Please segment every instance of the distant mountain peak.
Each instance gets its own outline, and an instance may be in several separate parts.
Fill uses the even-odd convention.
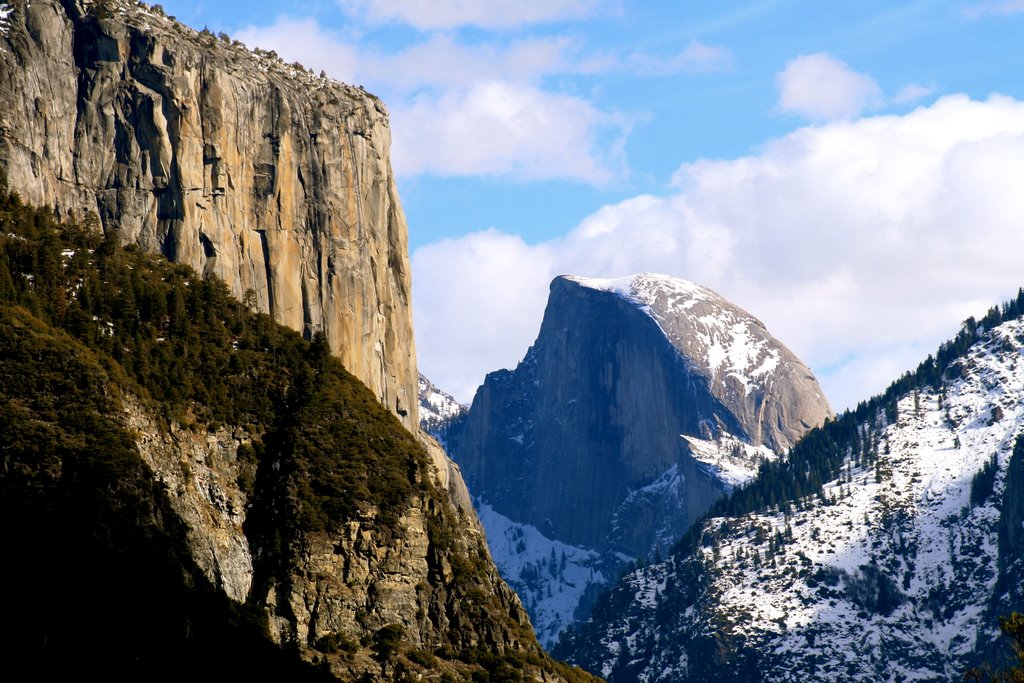
[[[754,444],[765,443],[777,451],[789,448],[810,424],[818,424],[833,414],[811,370],[769,332],[763,322],[710,289],[678,277],[653,273],[639,273],[619,278],[593,278],[574,275],[559,276],[552,285],[553,289],[560,281],[614,295],[634,304],[656,323],[665,337],[693,370],[707,379],[712,393],[726,404],[747,428]],[[764,401],[772,386],[781,382],[791,385],[795,391],[774,392],[784,405],[775,406]],[[798,413],[810,416],[802,425],[792,423],[786,417]]]
[[[489,373],[467,414],[446,429],[445,437],[474,494],[488,503],[489,514],[483,516],[494,556],[510,582],[525,594],[532,618],[543,639],[550,643],[572,618],[580,618],[602,583],[617,575],[634,559],[658,555],[668,548],[720,497],[753,478],[761,464],[779,458],[810,426],[822,423],[832,413],[809,369],[766,331],[760,321],[706,288],[669,276],[644,273],[610,280],[565,275],[554,278],[540,333],[516,369]],[[566,591],[556,572],[538,572],[522,558],[546,554],[557,542],[576,550],[567,554],[566,576],[586,569],[586,589]],[[505,533],[514,526],[524,534],[522,544]]]
[[[467,411],[468,407],[461,404],[452,396],[435,385],[420,372],[418,386],[420,427],[444,444],[444,435],[449,424],[456,420]]]

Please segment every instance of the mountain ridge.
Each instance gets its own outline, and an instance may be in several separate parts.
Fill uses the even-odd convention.
[[[490,539],[499,566],[518,567],[519,577],[506,575],[521,592],[546,643],[564,626],[576,607],[564,604],[570,594],[584,609],[597,584],[616,575],[633,560],[667,550],[717,498],[755,473],[762,459],[776,457],[766,445],[785,449],[801,428],[832,414],[809,370],[781,345],[774,346],[759,322],[709,291],[670,277],[641,274],[617,281],[556,277],[538,337],[516,369],[491,372],[477,393],[468,414],[448,425],[445,437],[478,502],[487,506],[487,515],[500,529],[501,539]],[[740,382],[733,367],[724,363],[732,347],[725,342],[742,337],[755,371],[765,365],[759,353],[775,361],[760,377]],[[544,558],[534,549],[530,563],[507,555],[529,537],[545,547]],[[685,352],[706,354],[709,347],[722,351],[722,372]],[[687,347],[679,338],[701,333],[707,342],[699,351]],[[553,571],[547,553],[556,552],[557,571]],[[810,385],[794,383],[790,378],[809,378]],[[586,578],[567,582],[568,574]],[[566,553],[565,572],[559,555]]]
[[[807,435],[791,452],[788,460],[764,465],[757,481],[718,503],[665,560],[627,575],[596,607],[592,619],[555,648],[614,680],[687,681],[729,676],[736,680],[949,680],[960,676],[979,659],[996,659],[997,615],[1021,608],[1019,543],[1007,540],[1015,523],[1001,514],[1019,519],[1020,493],[1009,473],[1024,457],[1021,346],[1024,341],[1024,292],[980,320],[968,319],[957,336],[882,393]]]

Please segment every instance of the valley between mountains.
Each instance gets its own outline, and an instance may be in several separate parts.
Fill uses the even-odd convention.
[[[391,119],[379,98],[218,34],[186,27],[157,6],[129,0],[18,0],[0,3],[0,508],[1,580],[9,590],[0,649],[0,671],[9,678],[143,680],[263,677],[292,681],[653,682],[955,681],[973,667],[1014,665],[1013,639],[1000,636],[1000,618],[1024,609],[1024,293],[964,322],[960,332],[880,394],[836,415],[811,369],[750,313],[702,285],[655,272],[600,279],[584,273],[553,278],[538,335],[515,367],[491,371],[466,406],[418,371],[406,221],[390,161]]]

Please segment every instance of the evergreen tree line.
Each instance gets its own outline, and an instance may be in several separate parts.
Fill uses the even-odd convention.
[[[116,233],[101,234],[96,219],[58,220],[52,210],[32,208],[4,189],[0,177],[0,434],[0,547],[8,561],[0,564],[0,582],[15,596],[6,604],[0,654],[11,670],[34,670],[42,679],[102,671],[107,680],[179,680],[187,676],[273,678],[283,680],[335,680],[296,657],[293,643],[282,650],[269,641],[264,601],[271,588],[288,595],[306,534],[336,531],[355,518],[394,538],[399,516],[415,494],[427,498],[430,559],[438,568],[426,590],[438,590],[473,623],[501,622],[528,648],[496,655],[452,637],[453,646],[433,654],[413,649],[388,625],[366,641],[381,661],[432,668],[442,659],[456,659],[479,680],[518,680],[526,663],[574,680],[590,680],[585,674],[542,656],[529,629],[520,627],[484,588],[488,583],[485,549],[455,545],[456,520],[430,481],[426,454],[413,435],[332,354],[322,331],[307,340],[233,298],[222,282],[119,243]],[[168,430],[173,423],[200,432],[227,430],[252,442],[238,450],[241,489],[249,495],[244,531],[254,557],[253,587],[247,605],[235,605],[213,587],[192,560],[187,538],[166,489],[143,462],[124,419],[125,398],[138,400]],[[351,657],[352,648],[326,648],[318,657]]]
[[[884,391],[805,434],[784,459],[762,464],[754,480],[715,503],[704,518],[737,517],[775,507],[797,504],[811,496],[823,497],[823,485],[840,477],[845,464],[851,459],[857,464],[876,466],[876,479],[884,478],[885,470],[880,464],[877,430],[873,428],[883,417],[889,424],[897,420],[897,402],[909,394],[923,390],[939,390],[944,380],[959,377],[961,370],[958,362],[972,346],[1001,323],[1024,315],[1024,289],[1019,289],[1015,299],[990,309],[980,321],[972,317],[964,322],[955,338],[941,345],[934,356],[930,355],[914,371],[909,371],[895,381]],[[698,543],[703,523],[697,521],[675,547],[675,552],[685,555]],[[974,495],[979,497],[989,482],[983,474]]]

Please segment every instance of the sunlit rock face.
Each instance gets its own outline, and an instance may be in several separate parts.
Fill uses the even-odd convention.
[[[53,206],[60,215],[97,215],[103,230],[118,230],[121,239],[223,279],[236,296],[306,335],[323,329],[336,355],[413,431],[417,426],[417,376],[412,329],[406,225],[389,162],[390,128],[382,102],[362,90],[309,74],[301,66],[284,64],[271,53],[253,53],[226,38],[194,31],[140,4],[119,0],[96,3],[50,1],[8,7],[0,24],[0,166],[10,185],[32,204]]]

